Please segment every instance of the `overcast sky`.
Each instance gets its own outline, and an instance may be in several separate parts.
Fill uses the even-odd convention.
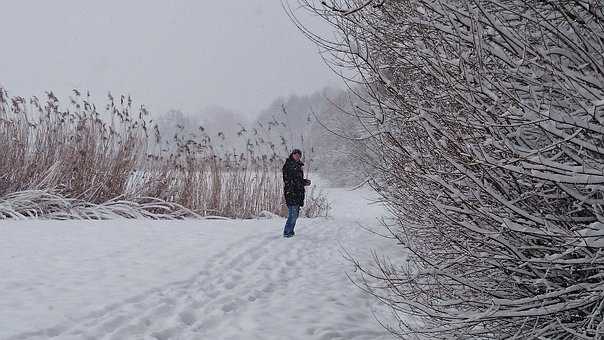
[[[247,115],[255,114],[279,96],[309,93],[328,85],[336,85],[340,82],[323,63],[314,45],[303,37],[285,14],[281,6],[281,0],[239,0],[219,1],[197,0],[152,1],[146,0],[110,0],[96,1],[56,0],[50,1],[28,0],[0,0],[1,15],[0,26],[0,84],[7,88],[12,95],[38,95],[50,88],[61,96],[67,96],[72,88],[89,89],[98,97],[104,97],[107,91],[132,93],[138,103],[146,103],[153,112],[163,112],[173,108],[194,112],[213,105],[221,105]],[[325,28],[315,28],[327,32]]]

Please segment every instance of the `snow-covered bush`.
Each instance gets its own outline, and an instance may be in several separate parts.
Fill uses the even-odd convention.
[[[327,198],[321,190],[316,187],[318,186],[315,185],[308,187],[306,194],[306,202],[301,212],[301,216],[308,217],[316,217],[318,216],[327,217],[331,209],[331,205]]]
[[[372,106],[358,117],[366,121],[369,146],[379,154],[367,159],[376,171],[372,185],[381,193],[399,222],[393,233],[408,250],[410,263],[389,262],[378,259],[378,272],[367,269],[367,274],[379,278],[388,289],[366,287],[395,310],[401,322],[390,330],[404,338],[410,334],[432,338],[600,339],[604,334],[604,249],[601,241],[604,210],[604,3],[596,0],[523,1],[519,0],[351,0],[317,2],[300,0],[304,8],[316,12],[340,31],[339,39],[332,40],[304,31],[330,54],[335,67],[352,67],[358,72],[348,80],[367,89],[361,97]]]

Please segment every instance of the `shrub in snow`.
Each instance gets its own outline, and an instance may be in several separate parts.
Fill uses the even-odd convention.
[[[408,249],[409,263],[388,262],[376,257],[377,270],[366,269],[366,274],[383,281],[378,285],[365,287],[393,308],[401,322],[390,330],[403,338],[411,334],[435,338],[597,339],[604,336],[604,249],[601,241],[604,195],[604,13],[602,1],[439,0],[359,0],[316,2],[300,0],[303,5],[328,21],[341,33],[336,40],[323,39],[304,31],[329,53],[336,66],[350,66],[359,72],[348,80],[366,89],[361,97],[372,106],[357,117],[366,123],[369,147],[378,153],[367,158],[375,170],[372,185],[382,194],[398,222],[392,233]]]
[[[316,185],[312,185],[314,186],[308,187],[306,194],[305,205],[301,211],[301,215],[305,217],[319,217],[317,216],[327,217],[331,208],[331,205],[327,198],[322,191],[318,189]]]

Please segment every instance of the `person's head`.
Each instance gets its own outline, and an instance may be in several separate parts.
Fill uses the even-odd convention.
[[[295,149],[292,151],[291,158],[292,158],[297,161],[299,161],[301,158],[302,154],[301,150],[297,149]]]

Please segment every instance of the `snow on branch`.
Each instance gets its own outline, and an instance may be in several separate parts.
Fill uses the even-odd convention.
[[[382,195],[399,224],[391,234],[405,248],[400,258],[386,260],[376,257],[374,267],[357,265],[365,280],[359,283],[400,316],[400,323],[389,330],[402,338],[414,336],[438,339],[461,338],[600,339],[604,334],[604,245],[601,225],[604,221],[604,70],[602,1],[449,0],[382,1],[378,9],[371,1],[335,1],[325,10],[314,11],[339,31],[339,38],[331,42],[320,41],[334,66],[358,71],[359,97],[371,107],[365,111],[381,124],[367,127],[365,144],[372,164],[370,184]],[[305,7],[314,8],[312,2],[299,0]]]

